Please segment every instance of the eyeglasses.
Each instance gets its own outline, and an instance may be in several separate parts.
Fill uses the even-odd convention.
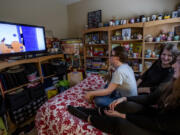
[[[118,56],[112,55],[109,57],[116,57]]]

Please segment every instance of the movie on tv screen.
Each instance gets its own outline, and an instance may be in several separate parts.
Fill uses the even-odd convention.
[[[46,45],[45,40],[44,29],[43,27],[35,26],[20,25],[16,24],[12,24],[0,23],[0,54],[7,54],[16,53],[27,52],[42,51],[46,50]]]

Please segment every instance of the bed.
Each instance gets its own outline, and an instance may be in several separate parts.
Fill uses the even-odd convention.
[[[38,135],[106,135],[106,134],[92,126],[86,122],[77,118],[69,113],[66,109],[67,104],[68,105],[79,106],[94,107],[94,105],[87,102],[84,98],[84,94],[85,94],[87,89],[96,89],[104,87],[105,84],[101,76],[95,75],[91,75],[73,87],[65,91],[65,92],[61,93],[47,101],[46,103],[41,106],[37,112],[35,119],[35,123],[38,133]]]

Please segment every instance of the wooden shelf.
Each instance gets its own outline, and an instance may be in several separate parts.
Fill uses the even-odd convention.
[[[64,58],[64,54],[57,54],[48,56],[39,57],[39,61],[37,62],[41,62],[46,61],[50,59],[59,58]]]
[[[160,42],[145,42],[145,44],[157,44],[170,43],[180,43],[180,41],[162,41]]]
[[[147,22],[144,23],[144,27],[150,27],[154,26],[167,24],[178,23],[180,22],[180,17],[176,18],[173,18],[161,20],[159,20]]]
[[[173,23],[179,23],[180,21],[180,17],[176,18],[173,18],[161,20],[158,20],[146,22],[143,23],[143,22],[131,24],[131,23],[126,24],[122,25],[114,26],[105,27],[95,28],[88,29],[83,31],[84,35],[85,34],[93,32],[97,32],[104,31],[112,30],[110,31],[124,28],[139,28],[146,27],[150,27],[158,25],[168,24]]]
[[[14,88],[7,90],[4,91],[4,94],[9,93],[10,93],[17,90],[18,89],[19,89],[28,85],[29,83],[25,84],[24,84]]]
[[[44,76],[43,79],[45,79],[50,78],[55,76],[57,74],[52,74],[54,75]]]
[[[86,69],[97,70],[109,70],[106,68],[88,68]]]
[[[159,58],[144,58],[144,60],[157,60]]]
[[[41,66],[41,62],[46,61],[50,59],[59,58],[64,58],[64,55],[62,54],[54,54],[56,55],[45,56],[29,59],[17,60],[13,62],[1,62],[0,65],[0,70],[14,66],[23,64],[32,63],[37,63],[38,65],[38,69],[40,76],[41,77],[37,78],[38,79],[31,82],[18,86],[14,88],[10,89],[4,91],[2,88],[2,86],[0,86],[2,95],[4,97],[5,94],[8,93],[12,92],[20,88],[27,86],[32,83],[38,81],[44,82],[43,81],[43,79]]]
[[[130,23],[122,25],[114,26],[110,26],[109,29],[113,31],[114,30],[116,30],[124,28],[142,28],[144,23],[140,22],[141,23],[136,23],[132,24]]]
[[[94,32],[92,33],[97,32],[99,32],[108,31],[109,27],[101,27],[99,28],[91,28],[86,30],[85,29],[83,33],[85,34],[90,33]]]
[[[45,56],[29,59],[18,60],[11,62],[1,62],[0,65],[0,70],[1,70],[11,67],[23,64],[32,63],[35,65],[36,65],[39,76],[39,77],[36,78],[36,80],[31,81],[13,88],[6,90],[4,90],[2,86],[3,85],[1,82],[0,87],[1,93],[3,98],[5,98],[5,95],[10,93],[15,92],[17,91],[18,93],[18,89],[22,89],[21,88],[29,86],[29,85],[34,83],[37,82],[39,83],[40,82],[42,83],[44,79],[42,73],[42,68],[41,64],[43,64],[40,62],[44,62],[47,61],[51,59],[58,58],[64,58],[64,55],[62,54],[53,54],[55,55]],[[24,122],[20,124],[16,125],[13,123],[12,122],[9,116],[9,113],[7,118],[8,120],[8,126],[9,128],[8,133],[10,134],[19,127],[23,127],[23,126],[28,124],[32,122],[33,121],[35,116],[33,116],[28,120],[27,120]],[[5,80],[8,81],[10,80]],[[48,77],[50,77],[49,75]],[[13,77],[12,79],[14,79]]]
[[[142,59],[142,57],[138,57],[136,58],[132,57],[128,57],[128,59],[133,59],[134,60],[138,59]]]
[[[0,70],[5,68],[14,66],[22,64],[33,63],[37,63],[39,60],[39,58],[35,58],[31,59],[18,60],[11,62],[1,62],[0,65]]]
[[[108,34],[108,46],[107,50],[109,54],[112,48],[112,44],[116,44],[131,43],[138,44],[142,46],[142,52],[140,56],[143,56],[137,58],[129,57],[128,59],[133,61],[134,60],[139,60],[141,63],[143,68],[143,72],[140,73],[144,73],[144,69],[145,61],[152,61],[152,62],[158,59],[159,58],[145,58],[145,50],[148,49],[153,50],[155,46],[160,44],[167,43],[175,43],[180,44],[180,40],[178,41],[171,41],[153,42],[145,42],[145,35],[151,34],[154,38],[155,37],[159,34],[161,30],[166,30],[167,32],[172,31],[172,32],[176,29],[174,28],[180,25],[180,17],[176,18],[173,18],[161,20],[151,21],[147,22],[143,22],[131,24],[130,23],[122,25],[105,27],[99,28],[89,29],[84,31],[83,33],[84,38],[86,38],[86,34],[95,32],[99,32],[99,37],[103,36],[101,32],[106,31]],[[125,28],[130,28],[131,30],[131,34],[136,33],[140,33],[143,35],[142,40],[135,39],[125,40],[112,40],[112,37],[116,30],[123,32],[121,31]],[[110,58],[110,54],[109,56],[86,56],[87,54],[87,52],[85,52],[87,47],[94,47],[93,45],[91,45],[85,44],[84,49],[84,62],[86,65],[86,59],[89,58]],[[95,47],[100,45],[98,43]],[[110,62],[108,59],[108,66]],[[138,72],[140,71],[136,71],[134,72]]]
[[[131,39],[129,40],[114,40],[110,42],[113,44],[117,44],[129,42],[142,42],[144,40],[135,39]]]
[[[45,56],[29,59],[18,60],[11,62],[1,62],[0,65],[0,70],[5,68],[14,66],[23,64],[32,63],[36,63],[44,61],[55,58],[60,58],[58,57],[64,58],[64,55],[62,54],[57,54],[55,55]]]
[[[110,57],[106,56],[86,56],[86,58],[104,58],[108,59]]]
[[[84,44],[88,47],[100,47],[98,46],[104,47],[108,47],[108,44]]]
[[[30,82],[16,87],[11,89],[7,90],[4,91],[4,94],[10,93],[17,90],[18,89],[22,88],[23,87],[28,86],[28,85],[38,81],[41,81],[41,77],[37,77],[39,78],[35,80]]]

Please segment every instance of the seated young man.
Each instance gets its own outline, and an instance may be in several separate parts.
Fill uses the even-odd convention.
[[[112,76],[111,82],[109,84],[107,88],[102,89],[89,92],[85,95],[85,98],[88,100],[92,99],[93,96],[95,105],[101,107],[105,107],[109,105],[112,101],[118,98],[123,96],[124,97],[133,96],[137,95],[137,89],[136,82],[133,70],[132,69],[128,64],[126,64],[128,58],[128,54],[125,48],[121,46],[117,46],[119,47],[115,47],[112,51],[112,53],[110,61],[111,63],[115,68],[116,69]]]

